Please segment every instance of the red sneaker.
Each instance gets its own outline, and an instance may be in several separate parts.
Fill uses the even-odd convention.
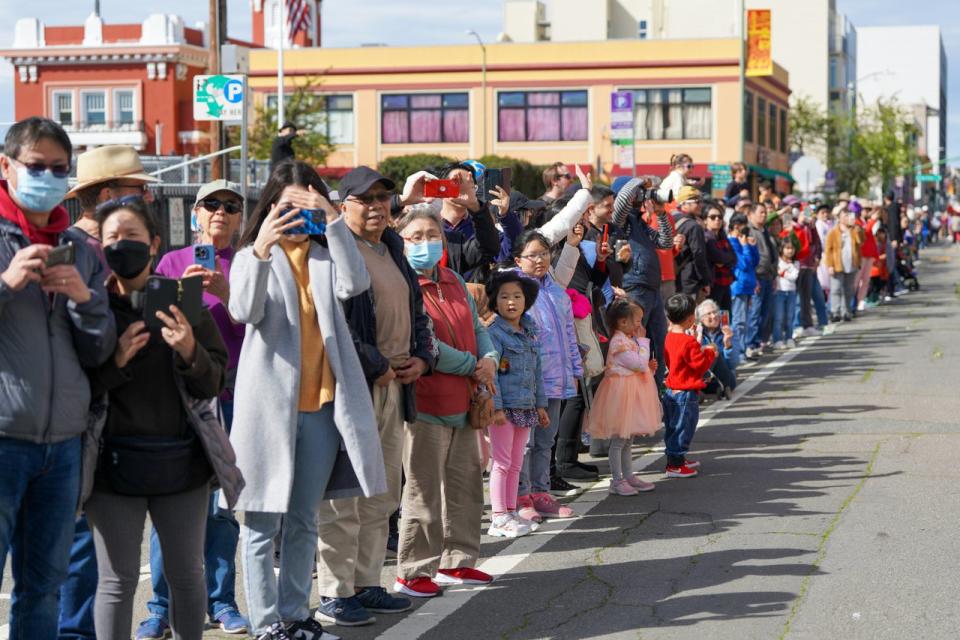
[[[684,465],[692,469],[699,469],[701,465],[700,461],[696,460],[685,459]]]
[[[540,523],[542,520],[542,516],[535,507],[532,496],[527,495],[525,496],[519,496],[517,505],[519,517],[527,521],[535,523]]]
[[[670,478],[688,478],[698,476],[698,471],[684,464],[679,466],[666,466],[666,476]]]
[[[474,568],[466,567],[452,569],[439,569],[434,581],[439,584],[458,584],[479,585],[491,583],[494,580],[492,576]]]
[[[560,503],[548,493],[538,493],[532,495],[533,505],[537,512],[542,516],[548,518],[559,518],[563,519],[576,517],[577,515],[571,508]]]
[[[398,577],[393,588],[395,592],[414,597],[428,598],[437,596],[440,592],[440,587],[430,578],[421,576],[410,580],[406,580]]]

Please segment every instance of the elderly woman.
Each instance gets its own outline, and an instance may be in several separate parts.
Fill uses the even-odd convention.
[[[734,347],[734,333],[729,324],[723,322],[723,313],[715,301],[707,299],[697,307],[696,316],[698,323],[697,333],[702,345],[716,345],[719,357],[716,358],[710,370],[713,375],[713,379],[709,380],[705,392],[710,393],[725,394],[734,390],[737,384],[736,369],[739,363],[737,351]]]
[[[404,240],[406,258],[418,275],[426,313],[431,318],[439,347],[439,358],[432,375],[416,382],[417,420],[404,426],[403,468],[407,482],[403,493],[398,555],[398,574],[394,590],[413,597],[438,596],[440,585],[489,583],[492,577],[474,568],[479,558],[483,497],[481,461],[476,434],[467,425],[471,397],[477,384],[493,389],[498,356],[461,277],[452,270],[438,265],[444,250],[444,235],[439,216],[423,208],[408,213],[395,228]]]
[[[213,246],[214,266],[212,270],[198,263],[195,245],[166,253],[159,262],[156,273],[171,278],[202,276],[204,288],[203,300],[214,320],[228,351],[225,389],[219,397],[223,424],[229,434],[233,415],[233,389],[246,325],[235,322],[228,313],[230,268],[234,255],[234,243],[240,228],[244,206],[240,185],[220,179],[201,186],[193,209],[200,227],[199,245]],[[246,633],[247,622],[239,613],[235,596],[236,564],[235,560],[239,537],[239,525],[230,511],[217,508],[217,497],[213,494],[206,525],[205,561],[208,596],[207,614],[212,622],[228,633]],[[169,589],[163,574],[163,559],[155,530],[151,538],[151,567],[153,597],[146,605],[151,615],[141,623],[137,636],[146,638],[161,637],[168,627],[169,613]]]

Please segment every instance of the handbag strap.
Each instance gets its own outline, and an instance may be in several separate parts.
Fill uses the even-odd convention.
[[[442,311],[438,302],[431,292],[426,288],[421,287],[421,289],[424,296],[430,299],[431,303],[436,307],[438,315],[440,316],[446,325],[451,337],[453,343],[451,346],[461,351],[462,351],[456,341],[456,333],[454,330],[452,325],[449,320]],[[439,282],[436,284],[439,289]]]

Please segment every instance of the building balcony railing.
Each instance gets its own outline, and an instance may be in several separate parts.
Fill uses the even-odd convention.
[[[63,127],[68,133],[115,132],[142,132],[145,130],[143,121],[123,121],[99,122],[79,121],[68,123],[61,122]]]

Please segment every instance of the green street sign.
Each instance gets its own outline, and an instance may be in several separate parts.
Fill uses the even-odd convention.
[[[932,174],[920,174],[916,176],[917,182],[940,182],[942,179],[940,175]]]

